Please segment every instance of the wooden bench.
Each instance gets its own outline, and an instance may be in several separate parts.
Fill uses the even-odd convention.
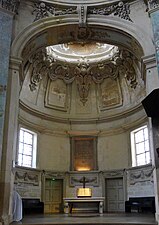
[[[44,203],[39,201],[41,200],[40,199],[24,198],[22,199],[23,213],[24,214],[40,214],[44,213]]]
[[[129,201],[126,201],[125,204],[125,212],[131,212],[132,210],[136,210],[138,212],[150,212],[155,213],[155,197],[132,197],[134,198],[129,198]]]

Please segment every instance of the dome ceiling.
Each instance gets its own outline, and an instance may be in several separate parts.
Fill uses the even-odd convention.
[[[31,55],[25,67],[24,73],[26,78],[21,93],[21,103],[31,110],[58,118],[80,119],[103,118],[113,115],[123,114],[137,106],[145,95],[145,88],[144,83],[141,77],[140,64],[134,55],[129,51],[116,46],[110,45],[103,43],[93,42],[85,43],[81,42],[71,43],[49,46],[37,51]]]
[[[79,62],[79,58],[87,58],[88,61],[89,59],[89,62],[97,62],[109,59],[114,55],[114,53],[118,51],[118,47],[112,45],[100,43],[88,42],[89,43],[82,42],[84,43],[68,43],[57,45],[47,47],[47,54],[49,55],[53,55],[54,58],[63,61],[78,63]]]
[[[106,1],[102,0],[97,3],[93,0],[88,0],[89,5],[78,5],[78,0],[70,2],[72,4],[58,4],[59,1],[38,3],[34,4],[34,9],[32,13],[34,22],[22,36],[19,35],[21,46],[14,42],[15,53],[23,59],[22,72],[22,78],[24,78],[20,96],[20,105],[28,112],[40,117],[65,120],[70,121],[79,121],[100,120],[119,117],[125,118],[128,114],[141,111],[141,101],[145,95],[145,85],[141,71],[141,58],[147,51],[143,48],[147,45],[141,41],[143,34],[137,35],[135,27],[130,16],[130,6],[127,2],[120,2],[115,0]],[[68,1],[62,0],[62,3],[68,3]]]
[[[63,80],[66,85],[73,83],[75,81],[77,88],[79,94],[80,100],[84,106],[88,100],[90,89],[92,82],[96,84],[102,84],[105,79],[109,78],[113,81],[117,81],[120,77],[125,77],[130,88],[135,89],[137,85],[137,73],[134,66],[135,61],[133,55],[128,51],[111,45],[95,43],[83,43],[71,44],[69,43],[64,45],[57,45],[49,47],[45,49],[41,50],[30,57],[30,62],[32,65],[32,70],[30,86],[31,91],[34,91],[42,78],[46,75],[53,81],[59,79]],[[104,55],[103,57],[100,55]]]

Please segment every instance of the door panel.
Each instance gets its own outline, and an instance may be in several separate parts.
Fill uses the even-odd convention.
[[[124,211],[124,197],[123,184],[123,180],[122,178],[119,178],[115,179],[106,179],[106,211],[111,212],[119,212]]]
[[[63,180],[59,180],[47,179],[45,181],[45,205],[44,209],[45,213],[57,213],[61,212],[63,201]]]

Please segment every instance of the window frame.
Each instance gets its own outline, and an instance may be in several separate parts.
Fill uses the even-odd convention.
[[[134,130],[130,132],[131,149],[131,155],[132,163],[132,167],[142,166],[150,164],[152,159],[151,159],[150,142],[149,129],[147,124],[146,124],[142,126],[137,128]],[[143,130],[143,133],[145,128],[147,128],[148,136],[147,140],[144,135],[144,140],[142,141],[136,142],[135,139],[135,134],[140,131]],[[136,149],[137,144],[139,144],[140,143],[144,143],[144,152],[140,153],[137,153],[137,147]],[[143,164],[139,164],[137,160],[137,155],[144,155],[145,159],[145,163]],[[150,160],[149,162],[146,162],[146,153],[149,152]],[[149,151],[146,151],[145,144],[145,142],[148,140]]]
[[[20,126],[19,129],[18,136],[17,151],[17,158],[16,156],[17,160],[16,165],[20,167],[35,168],[37,168],[37,138],[38,134],[30,129],[26,128],[22,126]],[[33,135],[32,147],[31,162],[31,166],[23,165],[24,164],[19,164],[19,154],[20,154],[22,153],[19,153],[20,137],[20,132],[22,129],[23,131],[31,134],[32,135]],[[23,143],[24,145],[24,142],[20,142]],[[25,155],[25,154],[21,154],[23,155]],[[23,159],[23,156],[22,157]]]

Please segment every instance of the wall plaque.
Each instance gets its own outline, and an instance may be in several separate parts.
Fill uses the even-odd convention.
[[[72,145],[72,151],[71,166],[71,170],[78,171],[84,171],[97,170],[97,163],[96,144],[96,137],[85,137],[82,136],[78,137],[72,137],[71,139]]]

